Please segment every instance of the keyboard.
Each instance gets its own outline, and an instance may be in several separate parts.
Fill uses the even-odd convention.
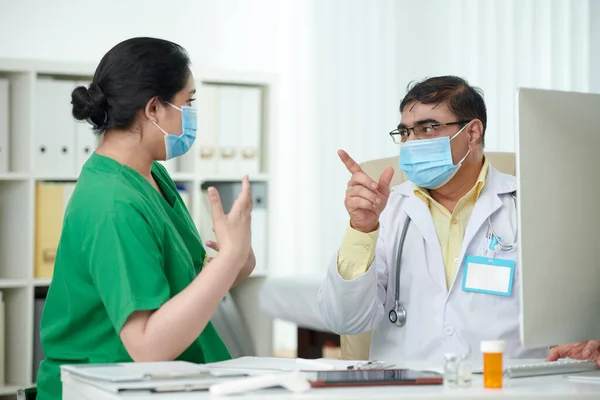
[[[590,371],[599,368],[595,360],[579,360],[565,359],[563,360],[516,365],[510,366],[505,368],[505,376],[508,378],[513,378],[530,377],[548,375],[558,375],[567,374]]]

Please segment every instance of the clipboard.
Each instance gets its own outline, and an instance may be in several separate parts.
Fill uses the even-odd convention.
[[[169,362],[152,362],[100,364],[65,364],[61,366],[61,374],[67,374],[72,378],[110,393],[139,392],[159,393],[201,391],[206,390],[213,384],[229,379],[233,376],[242,376],[246,374],[228,372],[215,375],[204,365],[181,361],[173,361]]]
[[[173,361],[169,362],[150,362],[128,363],[98,364],[81,364],[63,365],[62,369],[74,375],[89,379],[116,383],[120,382],[153,381],[180,379],[207,378],[211,376],[210,370],[204,365],[181,361]]]

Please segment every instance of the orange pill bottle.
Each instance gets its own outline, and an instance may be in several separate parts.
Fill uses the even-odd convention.
[[[503,365],[503,357],[505,346],[504,341],[482,341],[480,344],[480,349],[483,355],[483,372],[484,388],[503,388],[503,383],[504,368]]]

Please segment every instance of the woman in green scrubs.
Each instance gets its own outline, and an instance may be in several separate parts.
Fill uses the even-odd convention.
[[[73,116],[78,120],[88,121],[103,140],[84,166],[66,211],[52,279],[41,322],[41,340],[46,359],[40,365],[37,382],[39,400],[61,399],[60,365],[67,363],[95,363],[184,360],[200,363],[213,362],[231,358],[210,320],[220,301],[231,287],[248,276],[254,268],[254,257],[250,244],[250,215],[252,204],[248,178],[244,176],[242,192],[229,213],[224,215],[218,194],[214,188],[208,189],[219,253],[205,264],[205,250],[193,221],[168,173],[156,160],[164,160],[186,154],[196,138],[196,115],[192,103],[195,90],[188,56],[183,48],[168,41],[150,38],[134,38],[118,44],[102,58],[89,88],[77,87],[72,94]]]

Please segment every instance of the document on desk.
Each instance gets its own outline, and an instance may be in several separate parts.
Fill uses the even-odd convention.
[[[248,371],[248,373],[255,373],[279,371],[279,372],[310,371],[345,370],[352,369],[370,369],[377,368],[384,369],[393,367],[393,364],[383,362],[375,361],[342,360],[322,358],[316,359],[261,357],[242,357],[234,359],[220,362],[205,364],[214,373],[221,370],[234,371]]]
[[[363,361],[357,360],[345,360],[321,358],[317,359],[306,359],[298,358],[296,361],[300,371],[327,371],[342,370],[389,369],[395,366],[394,364],[376,360]]]
[[[600,370],[595,371],[591,371],[569,375],[568,374],[567,379],[573,382],[585,383],[589,383],[600,384]]]

